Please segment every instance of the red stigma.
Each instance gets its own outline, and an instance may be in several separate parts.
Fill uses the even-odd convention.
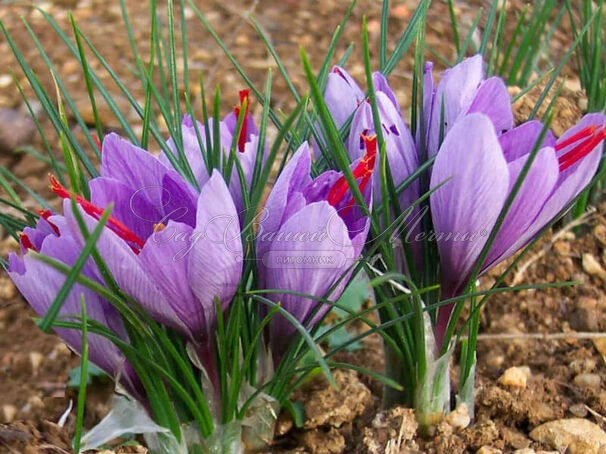
[[[92,138],[96,145],[99,151],[101,152],[102,150],[101,144],[99,138],[95,135],[93,135]]]
[[[52,216],[52,212],[50,210],[40,209],[35,209],[36,213],[48,223],[54,231],[57,236],[60,236],[60,232],[57,226],[49,220],[50,216]]]
[[[36,252],[38,252],[37,248],[35,247],[29,238],[26,233],[21,233],[19,236],[21,244],[26,250],[30,249]]]
[[[107,220],[106,226],[124,240],[135,244],[140,248],[144,247],[145,242],[136,235],[127,227],[122,223],[113,217],[111,215]],[[99,220],[105,210],[94,205],[87,200],[76,194],[74,194],[75,201],[79,204],[86,213]],[[71,194],[65,187],[64,188],[54,176],[49,175],[50,185],[51,190],[60,197],[64,199],[71,198]],[[132,248],[135,253],[139,253],[139,250]]]
[[[353,176],[356,180],[361,179],[359,186],[360,191],[363,191],[369,182],[373,172],[376,159],[377,149],[377,140],[376,136],[369,137],[362,134],[362,139],[366,147],[366,153],[353,170],[352,172]],[[346,179],[343,175],[332,187],[328,195],[327,200],[329,204],[336,208],[343,198],[349,189]],[[341,216],[345,215],[354,204],[354,199],[353,196],[341,213]]]
[[[606,128],[593,125],[582,130],[556,145],[555,149],[558,151],[583,139],[583,141],[558,158],[559,164],[559,171],[562,172],[570,167],[586,156],[606,138]]]
[[[240,102],[239,106],[234,107],[234,112],[236,116],[236,121],[239,116],[241,111],[242,106],[246,99],[246,105],[242,124],[238,139],[238,148],[240,152],[244,152],[245,148],[246,138],[247,124],[249,109],[250,101],[249,97],[251,89],[244,89],[239,92]]]

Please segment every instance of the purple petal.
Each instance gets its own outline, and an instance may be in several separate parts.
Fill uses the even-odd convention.
[[[183,180],[183,179],[178,173],[171,171],[166,174],[162,180],[163,196],[162,200],[163,214],[163,218],[162,223],[167,224],[168,220],[172,220],[187,224],[192,227],[195,226],[197,194],[191,186]]]
[[[492,77],[481,83],[481,84],[467,112],[472,113],[476,112],[486,114],[491,120],[498,135],[513,128],[514,121],[510,97],[506,86],[501,78],[497,77]]]
[[[504,155],[507,161],[511,162],[531,152],[543,129],[543,124],[538,121],[534,120],[522,124],[499,136],[499,141]],[[548,130],[541,146],[542,147],[554,147],[556,143],[555,137],[552,132]]]
[[[444,137],[454,125],[459,116],[466,112],[473,100],[477,90],[484,79],[483,61],[481,54],[466,59],[452,68],[444,72],[435,92],[432,102],[430,123],[428,129],[428,156],[433,156],[438,150],[440,135],[440,124],[443,101],[444,105]]]
[[[325,297],[330,289],[354,261],[357,257],[357,251],[352,244],[346,227],[334,208],[326,202],[316,202],[307,206],[292,216],[280,229],[278,239],[273,242],[269,251],[262,259],[267,269],[266,288],[306,293],[319,298]],[[271,298],[282,303],[282,307],[303,323],[319,302],[310,298],[289,294],[271,294]],[[272,322],[272,337],[274,344],[286,345],[285,338],[294,333],[295,328],[281,316]],[[346,280],[346,278],[330,296],[334,301],[340,294]],[[316,320],[331,308],[326,304],[313,319]],[[320,232],[326,233],[320,236]]]
[[[390,101],[400,117],[401,117],[401,110],[395,95],[393,91],[389,85],[387,80],[385,76],[379,72],[374,72],[372,78],[373,76],[373,86],[376,93],[381,93],[385,95]]]
[[[241,278],[243,257],[243,252],[237,213],[233,202],[222,176],[218,171],[214,171],[209,181],[202,189],[198,201],[196,226],[194,230],[191,249],[187,254],[187,274],[191,288],[197,299],[204,314],[207,327],[214,323],[215,317],[215,296],[219,299],[224,310],[231,301]]]
[[[555,186],[559,174],[558,163],[554,148],[546,147],[539,151],[502,224],[486,259],[483,271],[504,260],[516,252],[524,244],[520,241],[531,225]],[[508,164],[509,168],[509,192],[510,192],[528,158],[527,154]]]
[[[447,179],[452,178],[430,196],[432,218],[439,248],[443,286],[442,295],[451,296],[457,293],[469,278],[474,266],[503,206],[509,186],[509,172],[490,119],[482,114],[471,114],[458,121],[446,138],[435,161],[432,174],[430,188],[435,188]]]
[[[342,67],[334,66],[328,76],[324,96],[328,108],[338,128],[342,126],[364,98],[364,94],[353,78]]]
[[[188,333],[187,327],[174,312],[163,293],[156,284],[142,268],[138,260],[138,256],[133,252],[129,245],[108,228],[104,228],[102,233],[97,241],[96,246],[107,265],[118,286],[127,294],[140,304],[149,314],[152,318],[184,333]],[[66,200],[62,206],[72,234],[82,248],[84,242],[80,230],[71,208],[70,201]],[[80,209],[82,215],[90,233],[94,229],[98,222]]]
[[[19,290],[32,307],[40,316],[44,316],[50,307],[66,278],[64,274],[41,261],[33,258],[28,254],[23,258],[22,266],[17,269],[13,266],[14,271],[9,271],[9,275]],[[117,334],[124,339],[125,333],[123,325],[116,323],[115,310],[108,302],[102,299],[95,293],[80,284],[75,284],[66,299],[58,315],[81,314],[81,295],[83,295],[86,303],[88,317],[108,326],[108,318],[113,318],[111,328],[117,328]],[[111,342],[99,335],[90,333],[88,338],[89,348],[89,357],[92,362],[112,376],[116,375],[122,367],[124,360],[119,351]],[[50,236],[45,240],[41,253],[48,255],[70,266],[74,263],[79,253],[75,243],[65,234],[63,237]],[[76,351],[81,352],[81,332],[69,329],[56,329],[57,334]],[[89,271],[84,274],[91,278]]]
[[[286,220],[286,209],[289,203],[295,194],[300,193],[312,180],[310,176],[311,160],[308,142],[304,142],[290,159],[277,179],[267,199],[263,212],[259,217],[258,238],[256,243],[257,255],[260,259],[267,250],[269,246],[268,242],[263,240],[263,233],[275,233]]]
[[[145,239],[152,233],[154,224],[162,222],[163,216],[161,210],[161,206],[152,206],[149,201],[150,197],[148,196],[150,192],[158,192],[157,188],[151,188],[139,190],[134,189],[113,178],[103,177],[100,177],[90,180],[89,185],[91,196],[91,202],[95,205],[101,208],[106,208],[110,203],[114,203],[114,208],[111,215],[121,222],[140,238]],[[162,184],[160,180],[157,184]]]
[[[183,151],[195,178],[200,186],[209,179],[209,174],[203,159],[202,153],[194,125],[193,120],[187,115],[183,118],[182,127]],[[204,127],[199,121],[196,125],[200,136],[200,141],[203,147],[206,148],[206,136]],[[167,144],[174,156],[178,158],[178,151],[172,137],[167,140]],[[160,161],[169,168],[173,166],[163,152],[160,156]]]
[[[161,182],[163,177],[169,169],[156,158],[146,151],[133,145],[116,134],[112,133],[105,137],[103,144],[102,155],[101,176],[116,179],[136,191],[140,190],[142,195],[151,206],[160,207],[162,202]]]
[[[534,220],[532,224],[520,239],[520,247],[528,242],[541,230],[590,183],[599,166],[603,151],[603,141],[587,155],[569,168],[559,174],[558,180],[553,191]],[[601,113],[586,114],[578,124],[566,131],[558,141],[560,143],[569,137],[587,127],[593,125],[606,126],[606,117]],[[559,156],[567,152],[575,144],[558,151]]]
[[[188,225],[170,220],[165,229],[153,233],[142,249],[138,257],[139,262],[143,270],[162,292],[178,318],[188,326],[190,332],[195,336],[202,333],[205,326],[205,318],[188,282],[188,264],[187,255],[191,247],[193,228]]]

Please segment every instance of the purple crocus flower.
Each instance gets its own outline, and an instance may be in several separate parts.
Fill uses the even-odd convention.
[[[463,292],[497,218],[543,127],[541,123],[534,121],[523,124],[500,136],[496,134],[491,117],[475,112],[459,119],[446,137],[435,160],[430,184],[432,189],[451,178],[430,196],[431,212],[440,255],[443,298],[450,298]],[[606,135],[606,117],[602,114],[588,114],[557,141],[550,132],[546,137],[498,233],[481,270],[483,272],[509,257],[529,242],[568,204],[589,184],[599,165]],[[440,344],[453,307],[444,307],[439,310],[436,338]]]
[[[21,235],[21,256],[13,253],[9,254],[8,274],[24,297],[40,317],[45,315],[66,279],[65,275],[43,262],[31,256],[30,249],[71,266],[75,264],[81,249],[72,236],[65,217],[43,210],[35,228],[26,227]],[[118,311],[107,301],[81,284],[76,283],[67,297],[58,316],[81,315],[81,295],[86,303],[87,317],[100,323],[111,330],[124,341],[128,342],[128,336]],[[120,351],[111,341],[97,334],[88,333],[89,360],[113,378],[119,378],[123,386],[135,397],[142,398],[142,389],[136,376]],[[82,336],[80,332],[72,329],[56,328],[56,333],[76,352],[81,353],[82,345]],[[100,283],[103,281],[94,262],[89,260],[82,270],[82,275]]]
[[[341,173],[329,170],[313,180],[310,176],[311,159],[308,144],[304,143],[284,168],[268,197],[264,212],[260,218],[256,244],[261,288],[286,290],[308,294],[318,298],[329,297],[334,300],[338,298],[345,286],[348,276],[341,279],[358,257],[366,239],[370,222],[354,202],[346,181]],[[308,319],[319,303],[314,299],[285,293],[268,295],[271,299],[282,302],[282,307],[308,326],[312,326],[330,309],[327,304]],[[371,192],[370,180],[376,155],[376,139],[368,138],[368,153],[352,165],[352,172],[357,179],[366,202],[370,204]],[[279,316],[271,325],[271,337],[274,355],[279,357],[287,345],[286,341],[296,330],[284,317]],[[334,285],[333,291],[326,295]]]
[[[246,109],[241,130],[238,139],[236,156],[242,168],[246,183],[246,187],[250,188],[257,155],[258,147],[259,132],[252,116],[248,111],[250,105],[249,90],[241,90],[240,95],[240,105],[235,107],[233,111],[222,120],[219,125],[219,138],[221,150],[227,160],[229,157],[238,117],[243,104],[246,99]],[[193,174],[199,186],[202,187],[210,177],[209,172],[203,158],[199,143],[206,147],[206,130],[203,124],[198,121],[195,127],[191,116],[185,115],[182,124],[182,133],[185,157],[188,161]],[[239,216],[242,220],[244,207],[240,177],[234,164],[231,174],[229,185],[229,190],[232,195]],[[213,141],[213,118],[208,118],[208,126],[211,144]],[[174,155],[179,155],[173,139],[169,139],[167,143]],[[160,161],[168,167],[172,167],[171,163],[163,153],[160,157]],[[196,132],[196,127],[200,136],[200,143]]]
[[[393,182],[396,187],[412,174],[419,166],[415,142],[403,119],[397,99],[386,78],[379,72],[375,72],[372,77],[376,100],[385,147],[386,158]],[[332,72],[324,95],[328,107],[339,127],[353,114],[347,146],[348,154],[353,161],[359,158],[365,153],[364,137],[376,134],[371,105],[353,79],[343,68],[335,67]],[[415,179],[398,197],[400,205],[404,210],[412,205],[420,196],[420,182]],[[416,221],[419,211],[416,207],[404,222],[409,235],[416,235],[421,227]],[[373,180],[373,196],[375,203],[381,204],[381,182],[379,173],[375,173]],[[420,244],[416,241],[411,245],[417,267],[421,264]],[[396,246],[396,259],[404,266],[403,251],[401,246]]]
[[[200,347],[206,347],[213,338],[212,331],[215,321],[215,298],[219,299],[224,310],[234,296],[241,276],[243,254],[236,208],[221,174],[216,170],[202,187],[199,194],[174,171],[146,151],[133,145],[114,134],[106,137],[103,144],[101,176],[90,181],[91,203],[77,196],[77,200],[90,231],[94,228],[104,207],[114,202],[115,209],[96,245],[120,288],[141,305],[152,318],[179,331]],[[70,203],[67,199],[64,203],[64,213],[76,242],[83,246],[83,240],[73,215]],[[65,199],[71,195],[54,180],[52,190]]]
[[[435,87],[432,74],[433,66],[432,62],[427,63],[424,70],[423,103],[423,128],[426,133],[426,156],[431,157],[437,153],[440,144],[441,124],[442,119],[444,138],[448,134],[459,118],[467,114],[477,112],[482,113],[489,117],[497,134],[510,130],[514,125],[514,121],[510,103],[510,98],[504,82],[498,77],[484,78],[484,66],[482,56],[478,54],[465,60],[444,72],[439,83]],[[419,133],[417,135],[417,145],[420,150]]]

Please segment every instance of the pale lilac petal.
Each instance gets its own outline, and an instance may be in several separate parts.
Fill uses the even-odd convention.
[[[20,266],[15,267],[15,259],[10,260],[14,263],[9,270],[9,275],[19,290],[32,307],[40,316],[44,316],[55,299],[66,278],[64,274],[56,270],[47,264],[26,254],[23,259]],[[114,316],[116,311],[109,303],[87,288],[76,283],[68,295],[58,315],[81,315],[81,295],[83,295],[86,303],[88,317],[108,326],[108,318],[112,318],[112,329],[117,329],[117,334],[124,339],[126,335],[123,325],[117,324]],[[89,360],[113,377],[120,371],[124,360],[119,351],[112,342],[96,334],[89,333]],[[79,251],[76,245],[68,235],[58,237],[51,235],[44,242],[41,253],[48,255],[70,266],[76,261]],[[57,334],[77,352],[81,352],[82,340],[81,332],[69,329],[56,329]],[[91,270],[86,271],[86,266],[83,274],[91,276]]]
[[[523,238],[555,186],[559,175],[558,164],[554,148],[546,147],[539,151],[502,224],[486,259],[483,271],[504,260],[513,254],[521,247],[520,240]],[[509,188],[510,192],[528,158],[527,154],[508,164],[510,175]]]
[[[544,127],[540,121],[534,120],[522,124],[499,136],[499,142],[506,160],[510,162],[530,153],[534,147]],[[552,132],[548,130],[540,147],[554,147],[556,143],[556,139]]]
[[[425,64],[423,75],[423,122],[421,125],[420,117],[417,125],[416,140],[418,151],[421,154],[421,128],[425,133],[425,143],[423,144],[425,148],[425,153],[427,156],[427,151],[429,131],[431,125],[432,111],[432,106],[434,94],[433,66],[433,62],[430,61]]]
[[[598,168],[603,155],[603,141],[586,156],[560,174],[554,189],[529,228],[519,240],[520,247],[530,241],[539,232],[556,216],[590,183]],[[606,117],[601,113],[586,114],[578,124],[566,131],[558,141],[560,143],[572,135],[591,125],[606,126]],[[574,144],[559,151],[559,156],[567,152]]]
[[[355,113],[351,123],[347,146],[348,153],[352,162],[362,157],[366,151],[364,142],[361,135],[372,135],[375,131],[371,105],[369,101],[364,101],[359,106]]]
[[[273,233],[278,231],[280,227],[286,220],[286,210],[289,203],[293,197],[311,183],[312,180],[310,175],[311,163],[310,151],[307,142],[304,142],[290,159],[277,179],[268,197],[264,208],[258,220],[260,223],[258,227],[258,238],[256,244],[257,255],[260,259],[268,249],[270,242],[264,238],[264,233]]]
[[[334,208],[326,202],[316,202],[307,206],[295,214],[281,227],[279,239],[273,242],[269,251],[262,259],[267,269],[266,289],[282,289],[314,295],[319,298],[325,297],[331,288],[357,257],[356,251],[352,244],[346,227]],[[271,298],[282,303],[282,307],[303,323],[319,303],[314,299],[288,294],[272,294]],[[295,328],[281,316],[272,322],[272,340],[285,346],[284,338],[294,333]],[[320,317],[331,308],[326,304],[319,312],[316,318]],[[336,299],[342,289],[340,285],[338,290],[331,295],[330,299]],[[327,232],[322,237],[317,232]]]
[[[187,183],[183,179],[180,175],[172,171],[165,175],[162,181],[163,194],[162,203],[163,218],[162,223],[167,224],[168,220],[174,220],[188,225],[192,227],[195,226],[196,212],[197,194],[193,188]]]
[[[432,174],[430,188],[435,188],[447,179],[452,178],[430,196],[431,211],[434,228],[438,239],[443,287],[442,291],[443,295],[455,295],[467,281],[503,206],[509,186],[509,170],[501,151],[495,131],[489,118],[481,114],[471,114],[460,119],[446,138],[435,161]]]
[[[247,117],[246,126],[246,142],[250,141],[252,136],[258,136],[259,132],[258,128],[250,112]],[[229,132],[233,137],[237,123],[237,117],[233,111],[224,118],[223,122],[226,126]]]
[[[444,104],[444,135],[445,137],[460,116],[465,113],[471,104],[478,88],[484,79],[484,68],[481,54],[466,59],[452,68],[444,72],[433,97],[431,110],[432,112],[428,129],[428,157],[433,156],[437,151],[439,146],[442,103]]]
[[[160,206],[152,206],[148,198],[145,193],[151,191],[157,191],[157,188],[149,189],[136,190],[113,178],[103,177],[99,177],[89,181],[89,186],[91,197],[91,202],[95,205],[104,209],[114,202],[114,208],[111,215],[124,224],[141,239],[145,239],[152,233],[154,224],[162,222],[163,216]]]
[[[104,228],[102,233],[96,242],[96,246],[107,265],[118,286],[128,295],[140,304],[152,318],[184,333],[188,333],[187,327],[178,317],[168,302],[163,292],[158,288],[156,284],[141,267],[138,258],[129,245],[108,228]],[[80,230],[71,208],[70,201],[66,199],[63,206],[63,210],[71,232],[82,248],[84,242]],[[88,230],[92,232],[98,222],[80,209],[81,214],[85,220]]]
[[[162,194],[161,185],[162,177],[170,170],[156,158],[147,151],[133,145],[116,134],[112,133],[104,138],[102,152],[101,176],[115,179],[128,186],[135,191],[139,191],[151,206],[161,206]]]
[[[192,291],[198,300],[205,318],[207,327],[215,321],[215,297],[219,298],[224,310],[231,301],[241,278],[243,257],[243,252],[237,213],[233,202],[222,176],[218,171],[214,171],[209,181],[202,189],[198,200],[197,215],[197,221],[192,242],[191,249],[187,254],[187,274]]]
[[[198,302],[191,289],[188,279],[188,254],[192,245],[193,228],[188,225],[170,220],[165,229],[153,233],[142,249],[138,257],[139,262],[143,270],[164,294],[167,301],[171,306],[176,316],[186,324],[194,337],[201,334],[205,325],[204,315]]]
[[[374,72],[372,78],[373,76],[373,87],[376,93],[381,93],[387,97],[390,101],[400,117],[401,117],[401,110],[395,95],[393,91],[389,85],[387,80],[385,76],[379,72]]]
[[[497,136],[513,128],[514,121],[510,97],[505,84],[501,78],[497,77],[492,77],[482,82],[467,112],[468,113],[482,113],[488,116],[493,123]]]
[[[364,98],[364,94],[353,78],[344,69],[335,65],[328,76],[324,96],[325,101],[338,128],[340,128],[347,120]]]
[[[205,130],[203,125],[198,121],[197,126],[200,137],[200,143],[193,124],[193,120],[187,114],[183,120],[181,130],[182,130],[183,150],[185,156],[188,162],[194,176],[199,185],[203,184],[207,180],[209,176],[202,154],[203,152],[200,147],[201,142],[204,149],[206,147]],[[179,153],[172,137],[167,140],[167,144],[174,156],[178,159]],[[168,168],[173,166],[163,152],[159,158]]]

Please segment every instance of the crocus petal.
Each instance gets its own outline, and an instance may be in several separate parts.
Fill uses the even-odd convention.
[[[163,217],[160,206],[152,206],[149,201],[149,197],[144,196],[148,189],[136,190],[113,178],[103,177],[99,177],[89,181],[89,186],[91,197],[91,202],[98,207],[105,208],[111,204],[109,203],[114,203],[114,208],[111,215],[124,224],[134,233],[140,238],[145,239],[152,233],[154,224],[162,221]],[[152,191],[157,191],[157,188],[153,188]]]
[[[214,171],[208,183],[202,188],[198,202],[196,226],[194,230],[191,248],[187,254],[187,274],[192,291],[198,300],[205,317],[207,327],[214,323],[215,317],[215,297],[219,297],[223,310],[229,304],[234,295],[240,280],[242,271],[243,252],[237,213],[233,202],[222,176],[218,171]]]
[[[246,189],[250,189],[258,152],[259,137],[256,135],[251,135],[250,140],[245,143],[244,152],[237,151],[236,156],[242,169]],[[231,194],[240,219],[242,222],[245,216],[244,210],[245,208],[242,192],[242,184],[240,180],[240,175],[234,163],[231,173],[229,188]],[[264,156],[262,158],[262,165],[265,161],[265,150],[263,149]]]
[[[16,260],[11,259],[12,265],[9,269],[9,275],[19,290],[32,307],[40,316],[44,316],[55,299],[66,278],[64,274],[56,270],[47,264],[26,254],[18,268],[14,266]],[[109,303],[87,288],[76,283],[68,295],[58,315],[81,314],[81,295],[83,295],[86,303],[88,317],[108,326],[108,315],[112,322],[110,328],[118,330],[117,334],[124,339],[125,333],[123,325],[116,321],[115,310]],[[90,361],[114,377],[120,370],[124,360],[119,351],[112,342],[99,335],[90,333],[88,339]],[[73,240],[68,235],[58,236],[48,236],[41,250],[44,255],[48,255],[70,266],[76,261],[79,251]],[[79,331],[68,329],[56,329],[57,334],[75,350],[80,353],[82,344],[82,337]],[[84,269],[84,274],[91,278],[92,271]]]
[[[357,107],[359,102],[364,99],[364,94],[358,85],[345,69],[335,65],[328,76],[324,96],[325,101],[331,113],[336,125],[340,128],[347,120]]]
[[[304,293],[320,297],[326,296],[329,290],[353,262],[357,255],[345,225],[334,208],[324,201],[310,204],[292,216],[280,229],[278,239],[272,242],[270,251],[263,259],[267,272],[266,288]],[[274,298],[282,303],[282,307],[302,323],[318,304],[318,300],[290,294],[278,294]],[[280,317],[272,326],[272,337],[274,341],[285,346],[284,337],[291,335],[295,329],[289,322]],[[323,315],[331,306],[327,305],[316,315],[315,320]]]
[[[139,191],[151,206],[160,207],[162,202],[162,191],[160,186],[163,176],[170,170],[156,158],[147,151],[133,145],[116,134],[112,133],[105,137],[103,142],[101,172],[101,176],[113,178],[128,186],[135,191]]]
[[[286,210],[289,203],[295,195],[303,190],[312,180],[310,175],[311,163],[310,151],[307,142],[304,142],[290,159],[277,179],[267,199],[264,209],[259,218],[258,235],[256,244],[257,254],[260,261],[269,248],[270,242],[264,237],[264,233],[272,234],[278,231],[280,227],[286,220]],[[292,215],[292,210],[288,215]]]
[[[202,333],[205,321],[204,316],[188,282],[188,264],[187,255],[191,247],[193,228],[188,225],[171,220],[164,229],[153,233],[142,249],[138,257],[139,262],[143,270],[156,284],[159,289],[164,293],[166,300],[171,306],[176,316],[188,326],[190,332],[195,336]]]
[[[183,151],[192,172],[199,185],[201,185],[208,180],[209,174],[203,159],[200,143],[206,148],[205,128],[199,121],[194,128],[193,120],[187,114],[182,121],[182,129]],[[179,153],[172,137],[167,140],[167,144],[174,156],[178,159]],[[163,152],[160,156],[160,160],[166,167],[173,167],[169,160]],[[200,137],[200,142],[198,140],[198,136],[196,131],[197,126]]]
[[[169,220],[173,220],[181,222],[193,227],[195,226],[196,212],[197,195],[192,187],[184,181],[180,175],[173,171],[171,171],[164,176],[162,181],[163,195],[162,201],[163,217],[162,221],[165,225]]]
[[[471,114],[458,121],[446,138],[435,161],[430,186],[433,189],[443,182],[447,182],[430,196],[432,218],[437,237],[440,256],[443,286],[442,291],[445,296],[456,294],[469,278],[474,266],[503,206],[509,186],[509,170],[501,151],[495,131],[489,118],[481,114]]]
[[[467,113],[472,113],[476,112],[485,114],[490,118],[498,135],[513,128],[514,124],[513,112],[512,111],[510,97],[505,84],[501,78],[497,77],[492,77],[481,83]]]
[[[107,265],[118,286],[127,294],[140,304],[149,314],[152,318],[184,333],[188,333],[188,329],[175,313],[171,306],[166,300],[164,293],[157,287],[155,283],[141,267],[137,256],[126,243],[108,228],[104,228],[96,243],[96,246]],[[63,206],[63,210],[71,232],[81,247],[85,244],[71,208],[70,201],[65,199]],[[99,222],[79,209],[89,231],[91,233]]]
[[[532,239],[539,232],[590,183],[598,168],[603,152],[603,142],[597,146],[586,156],[560,174],[553,191],[530,226],[519,241],[521,247]],[[566,131],[558,141],[560,143],[588,126],[606,126],[606,117],[601,113],[586,114],[578,124]],[[557,152],[560,156],[571,148],[567,147]]]
[[[375,92],[384,94],[390,101],[397,112],[399,117],[401,117],[401,110],[396,98],[395,94],[389,85],[387,80],[385,76],[379,72],[375,72],[372,76],[373,80],[373,87]]]
[[[247,142],[250,141],[252,136],[259,136],[259,131],[251,114],[249,113],[247,117],[246,124],[246,130],[245,135]],[[233,111],[224,118],[223,122],[226,126],[230,134],[233,135],[237,124],[237,117]]]
[[[545,147],[538,152],[502,224],[487,256],[483,270],[487,269],[504,260],[513,254],[521,247],[520,240],[525,234],[554,188],[559,175],[558,164],[554,149],[550,147]],[[527,155],[509,163],[509,170],[510,176],[509,189],[510,193],[529,156]]]
[[[440,135],[440,126],[442,107],[444,103],[444,135],[445,137],[460,115],[466,112],[473,100],[479,86],[484,79],[482,55],[476,55],[464,60],[452,68],[444,72],[442,78],[437,86],[432,102],[432,113],[428,130],[429,137],[428,142],[428,156],[433,156],[438,150]]]
[[[506,160],[511,162],[529,153],[534,147],[543,129],[543,125],[540,121],[534,120],[522,124],[499,136],[499,142]],[[552,132],[548,130],[540,147],[554,147],[556,143],[556,139]]]

